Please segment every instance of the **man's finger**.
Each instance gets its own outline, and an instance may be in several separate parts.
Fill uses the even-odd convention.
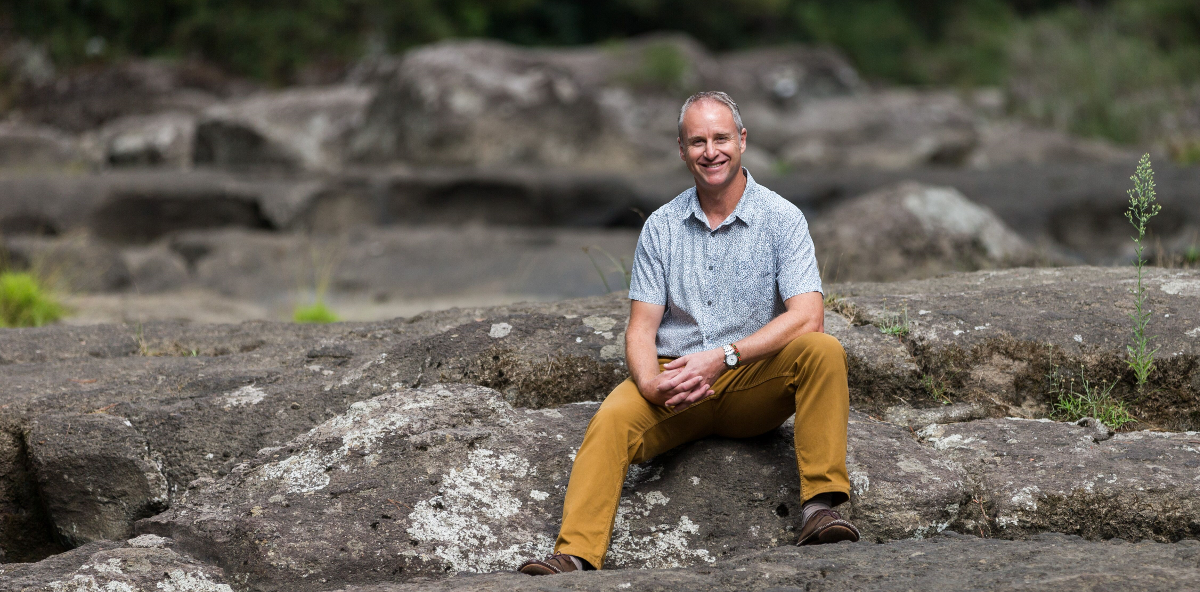
[[[674,375],[660,381],[657,388],[661,392],[667,392],[676,388],[685,378],[682,373],[675,371]]]
[[[690,406],[706,397],[714,394],[713,390],[709,389],[707,383],[701,387],[703,388],[698,389],[691,394],[682,402],[673,408],[676,411],[681,411],[690,407]]]
[[[687,361],[687,357],[685,356],[670,361],[664,365],[664,368],[669,369],[675,369],[680,367],[686,365]]]
[[[688,385],[688,388],[678,388],[666,402],[666,404],[672,406],[686,402],[689,395],[701,384],[696,383],[694,384]]]
[[[704,383],[702,384],[697,384],[695,388],[674,397],[666,403],[673,406],[678,406],[676,410],[681,410],[702,399],[713,392],[710,388],[710,384]]]
[[[681,395],[686,395],[696,388],[702,380],[702,377],[694,377],[683,382],[671,389],[668,393],[672,399],[674,399]]]

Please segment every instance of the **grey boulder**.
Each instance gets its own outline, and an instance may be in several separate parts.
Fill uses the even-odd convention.
[[[329,172],[340,168],[344,157],[345,140],[363,123],[366,108],[373,96],[371,88],[354,86],[334,86],[321,88],[305,88],[258,94],[235,102],[215,104],[204,111],[196,127],[193,155],[196,164],[237,169],[260,168]]]
[[[974,203],[953,188],[929,186],[911,182],[905,182],[869,193],[838,205],[811,226],[819,260],[824,262],[826,277],[839,281],[884,281],[925,277],[949,272],[1021,265],[1034,262],[1034,249],[987,208]]]

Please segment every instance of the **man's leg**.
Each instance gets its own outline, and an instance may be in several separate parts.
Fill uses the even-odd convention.
[[[643,398],[632,380],[626,380],[607,397],[591,420],[575,460],[565,498],[562,524],[554,552],[580,557],[600,569],[607,551],[623,485],[629,464],[642,462],[679,445],[711,434],[714,421],[713,402],[717,397],[709,397],[678,413],[650,403]]]
[[[850,486],[846,464],[848,413],[849,409],[846,360],[844,351],[837,339],[822,333],[808,333],[794,340],[773,357],[753,363],[727,380],[725,375],[714,385],[716,412],[722,419],[714,433],[727,437],[750,437],[775,429],[792,414],[796,414],[794,439],[800,480],[802,502],[821,494],[831,494],[831,505],[837,505],[849,499]]]

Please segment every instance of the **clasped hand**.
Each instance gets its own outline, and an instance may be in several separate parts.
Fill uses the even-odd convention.
[[[723,351],[719,348],[686,355],[671,361],[663,366],[663,371],[651,378],[648,385],[639,385],[639,389],[645,398],[652,403],[665,406],[680,412],[700,400],[714,393],[712,386],[720,375],[726,370]]]

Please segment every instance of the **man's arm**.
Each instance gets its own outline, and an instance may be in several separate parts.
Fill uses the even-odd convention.
[[[736,343],[743,363],[748,363],[769,357],[780,351],[794,339],[806,333],[823,331],[824,307],[821,292],[809,292],[791,297],[785,301],[786,311],[752,334]],[[678,358],[665,365],[665,372],[677,371],[656,387],[661,391],[675,393],[663,403],[668,406],[685,408],[706,396],[705,392],[693,388],[681,393],[680,388],[691,383],[712,385],[726,369],[723,350],[719,347]]]
[[[626,360],[632,379],[645,399],[656,405],[663,405],[670,399],[679,396],[696,395],[696,401],[710,391],[711,382],[706,383],[701,376],[693,376],[685,380],[671,381],[679,374],[679,370],[660,371],[656,345],[656,335],[666,307],[635,300],[631,300],[631,309],[629,322],[626,331]]]

